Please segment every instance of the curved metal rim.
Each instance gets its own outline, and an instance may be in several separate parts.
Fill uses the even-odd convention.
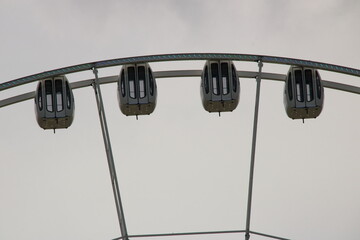
[[[200,77],[203,70],[176,70],[174,71],[160,71],[154,72],[154,76],[156,79],[161,78],[192,77]],[[324,87],[347,92],[358,94],[360,94],[360,87],[353,86],[325,80],[322,80]],[[0,108],[31,99],[35,98],[35,91],[25,93],[5,99],[0,100]],[[282,74],[270,73],[263,72],[262,75],[262,79],[266,80],[281,81],[285,81],[286,75]],[[90,86],[93,83],[94,79],[89,79],[85,80],[81,80],[76,82],[71,83],[71,88],[74,89],[82,88]],[[110,76],[99,78],[99,84],[103,84],[114,83],[118,81],[118,75],[114,76]],[[247,71],[237,71],[239,78],[255,78],[259,72]]]
[[[360,70],[337,65],[305,60],[282,57],[261,55],[242,54],[220,53],[182,53],[178,54],[173,54],[151,55],[133,57],[121,58],[99,61],[71,66],[48,71],[20,78],[0,84],[0,91],[21,85],[30,83],[42,79],[59,75],[79,72],[96,68],[103,68],[135,63],[148,62],[172,61],[191,60],[203,60],[220,59],[238,61],[243,61],[256,62],[260,60],[264,63],[271,63],[289,65],[294,65],[308,67],[351,75],[360,77]]]
[[[159,78],[165,78],[188,77],[200,77],[203,70],[176,70],[174,71],[162,71],[154,72],[154,77],[158,79]],[[8,106],[17,103],[29,100],[35,97],[35,91],[29,92],[8,98],[0,100],[0,108]],[[358,94],[360,94],[360,87],[353,86],[345,84],[323,80],[322,81],[324,87],[347,92]],[[277,81],[285,81],[286,75],[282,74],[272,73],[267,73],[265,71],[262,75],[262,79]],[[89,79],[85,80],[81,80],[76,82],[71,83],[71,88],[76,89],[85,87],[89,87],[93,83],[94,79]],[[237,71],[239,78],[255,78],[258,73],[249,71]],[[108,76],[106,77],[99,78],[99,83],[102,84],[114,83],[118,80],[118,76]]]

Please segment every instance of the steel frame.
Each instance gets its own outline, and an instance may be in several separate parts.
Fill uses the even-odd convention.
[[[130,238],[155,237],[212,234],[245,233],[245,240],[249,240],[251,234],[282,240],[287,240],[289,239],[252,231],[250,230],[252,194],[255,164],[256,142],[260,94],[261,79],[280,81],[285,81],[286,75],[282,74],[270,73],[262,72],[263,63],[270,63],[310,67],[345,74],[360,77],[360,70],[331,64],[304,60],[280,57],[243,54],[201,53],[191,53],[189,54],[174,54],[154,55],[115,59],[82,64],[48,71],[20,78],[0,84],[0,91],[26,84],[46,78],[64,74],[79,72],[87,70],[92,70],[96,78],[74,82],[71,85],[72,89],[93,86],[97,104],[103,137],[108,163],[110,175],[121,234],[121,237],[114,239],[122,239],[127,240]],[[250,166],[247,209],[246,220],[246,230],[241,230],[219,231],[176,233],[150,234],[136,235],[128,235],[126,227],[124,213],[121,201],[120,193],[112,151],[110,139],[101,92],[100,84],[113,83],[117,81],[118,76],[110,76],[99,78],[97,69],[102,68],[134,63],[149,62],[192,60],[208,60],[212,59],[223,59],[227,60],[257,62],[259,68],[259,72],[243,71],[238,71],[239,78],[255,78],[257,83],[256,88],[256,93],[252,142]],[[197,77],[201,76],[201,70],[178,70],[174,71],[164,71],[154,72],[154,78],[193,77]],[[5,99],[0,100],[0,108],[20,102],[29,100],[35,97],[35,92],[28,92]],[[334,82],[322,80],[325,87],[357,94],[360,94],[360,87]]]
[[[161,78],[167,78],[190,77],[201,77],[202,70],[174,70],[172,71],[158,71],[153,73],[156,79]],[[326,80],[322,80],[324,87],[356,94],[360,94],[360,87],[335,82]],[[0,101],[0,108],[17,103],[28,100],[33,99],[35,95],[35,91],[29,92],[1,100]],[[268,73],[264,72],[262,75],[262,80],[285,81],[286,75],[282,74],[272,73]],[[95,79],[88,79],[70,83],[72,89],[82,88],[91,86],[94,80]],[[249,71],[237,71],[239,78],[244,79],[252,79],[256,78],[257,72]],[[98,81],[100,85],[103,84],[116,83],[118,79],[118,76],[109,76],[105,77],[99,77]]]
[[[0,84],[0,91],[46,78],[66,74],[78,72],[95,69],[117,66],[127,64],[147,62],[178,61],[203,60],[220,59],[238,61],[258,62],[260,60],[264,63],[270,63],[288,65],[294,65],[314,68],[351,75],[360,77],[360,70],[332,64],[311,61],[299,59],[262,55],[240,54],[216,53],[183,53],[179,54],[173,54],[151,55],[134,57],[122,58],[100,61],[82,64],[56,69],[20,78]]]
[[[98,70],[93,68],[93,71],[95,78],[92,85],[93,85],[95,95],[98,108],[99,117],[101,126],[104,143],[107,157],[109,170],[112,186],[114,197],[117,213],[119,225],[121,232],[121,234],[124,240],[128,240],[128,236],[122,204],[117,175],[113,156],[111,144],[106,118],[102,97],[101,91],[98,78]]]

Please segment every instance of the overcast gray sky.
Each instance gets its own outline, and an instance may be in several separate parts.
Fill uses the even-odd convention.
[[[360,68],[360,2],[356,0],[307,0],[303,1],[271,0],[262,1],[208,0],[99,1],[71,0],[56,1],[34,0],[22,1],[0,0],[0,48],[1,82],[48,70],[92,61],[140,55],[186,52],[221,52],[271,55],[306,59]],[[241,79],[240,103],[235,111],[220,116],[203,111],[199,92],[200,78],[158,79],[158,104],[154,114],[137,119],[121,115],[116,96],[116,83],[102,86],[107,117],[129,234],[134,234],[245,229],[248,178],[255,93],[255,80]],[[262,81],[251,230],[298,240],[323,239],[333,240],[337,239],[360,240],[360,162],[360,130],[359,95],[325,89],[325,100],[323,112],[316,120],[296,121],[287,118],[283,105],[283,82]],[[74,123],[68,130],[44,131],[36,124],[33,100],[0,109],[1,122],[0,129],[0,239],[111,239],[120,236],[93,88],[75,89],[76,113]],[[150,64],[153,70],[202,69],[204,61]],[[323,79],[360,86],[359,78],[320,71]],[[1,92],[1,99],[26,92],[35,90],[36,83]],[[208,237],[203,236],[177,237],[177,239],[243,239],[243,233]],[[265,64],[263,71],[285,74],[289,66]],[[68,75],[68,79],[72,82],[94,77],[90,71]],[[257,63],[235,62],[238,70],[257,70]],[[99,76],[117,75],[121,67],[99,70]],[[265,238],[252,235],[251,239],[260,240]]]

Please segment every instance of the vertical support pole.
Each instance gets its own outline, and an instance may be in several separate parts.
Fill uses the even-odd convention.
[[[96,68],[94,68],[93,71],[95,78],[93,85],[95,93],[100,121],[105,147],[108,163],[110,174],[113,191],[117,212],[118,219],[121,232],[121,238],[127,240],[128,240],[128,236],[125,221],[122,205],[121,201],[119,188],[113,156],[112,152],[110,139],[107,125],[103,102],[100,88],[98,76],[98,72]]]
[[[257,133],[258,115],[259,108],[260,90],[261,82],[262,68],[263,64],[261,60],[261,58],[258,62],[259,72],[256,78],[257,83],[256,90],[256,95],[255,110],[254,114],[253,131],[252,141],[251,160],[250,167],[249,182],[248,193],[247,212],[246,225],[245,240],[249,240],[250,238],[250,221],[251,215],[252,195],[253,189],[254,167],[255,162],[256,142]]]

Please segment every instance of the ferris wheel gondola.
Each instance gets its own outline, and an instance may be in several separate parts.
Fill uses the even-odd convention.
[[[154,110],[156,105],[157,95],[157,89],[156,82],[151,69],[148,63],[143,63],[141,64],[132,64],[124,65],[121,70],[118,82],[118,89],[117,93],[118,97],[119,105],[122,113],[127,116],[136,115],[147,115],[151,114]]]
[[[323,107],[324,97],[324,89],[322,84],[320,75],[316,69],[303,67],[291,66],[288,72],[286,79],[284,91],[284,103],[287,114],[289,118],[295,119],[299,119],[314,118],[318,117],[321,112]]]
[[[44,129],[53,129],[68,128],[72,124],[74,116],[74,99],[71,88],[66,77],[64,76],[56,76],[58,77],[50,78],[39,81],[36,92],[35,99],[35,109],[37,121],[40,127]]]
[[[237,106],[239,102],[240,88],[240,84],[237,73],[236,69],[232,61],[222,60],[208,60],[205,65],[203,71],[201,81],[201,93],[202,103],[205,110],[209,112],[222,112],[233,111]]]

